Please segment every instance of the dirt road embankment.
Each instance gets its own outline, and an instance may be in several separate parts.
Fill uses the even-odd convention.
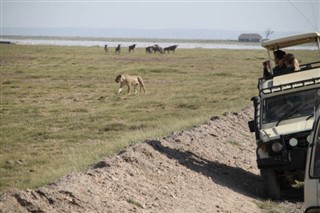
[[[289,201],[278,202],[274,203],[261,198],[261,193],[259,189],[260,178],[255,159],[255,142],[254,137],[248,130],[247,123],[252,117],[252,108],[247,108],[238,113],[226,113],[220,117],[215,116],[209,121],[202,125],[194,127],[187,131],[175,132],[165,138],[149,140],[131,146],[114,156],[109,157],[98,163],[92,168],[84,172],[71,174],[60,179],[54,183],[34,190],[27,190],[23,191],[13,190],[1,196],[0,209],[4,212],[166,212],[249,212],[302,212],[302,203]]]

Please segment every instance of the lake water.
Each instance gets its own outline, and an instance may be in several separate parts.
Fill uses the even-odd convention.
[[[104,47],[107,43],[108,47],[114,48],[119,44],[121,44],[121,47],[128,47],[129,45],[136,44],[136,47],[140,48],[144,48],[148,46],[153,46],[155,43],[162,47],[166,47],[172,45],[178,45],[178,48],[190,49],[194,48],[217,49],[263,49],[261,45],[249,43],[248,44],[240,43],[239,44],[235,43],[231,44],[225,43],[211,43],[205,42],[207,43],[179,42],[174,43],[164,42],[149,42],[133,41],[129,42],[119,41],[114,41],[108,42],[110,41],[88,40],[54,40],[22,39],[5,39],[5,41],[9,41],[16,44],[39,45],[45,45],[68,46],[95,46]]]
[[[225,43],[217,42],[218,43],[212,42],[213,43],[207,42],[178,42],[174,43],[164,42],[150,42],[132,41],[128,42],[122,41],[113,41],[91,40],[73,40],[51,39],[4,39],[5,41],[9,41],[16,44],[27,45],[44,45],[67,46],[94,46],[103,47],[106,45],[111,48],[115,47],[119,44],[121,44],[121,47],[125,48],[135,43],[137,48],[144,48],[148,46],[152,46],[157,43],[161,47],[166,47],[172,45],[178,45],[178,48],[189,49],[197,48],[212,49],[244,49],[261,50],[263,49],[259,43],[255,43],[231,42],[229,44],[227,40]],[[296,47],[289,48],[292,49],[304,49],[315,50],[317,47],[309,46],[300,46]]]

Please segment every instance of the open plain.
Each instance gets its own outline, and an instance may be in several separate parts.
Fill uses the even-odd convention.
[[[68,47],[13,45],[1,45],[1,71],[0,75],[1,91],[1,142],[0,146],[1,158],[0,164],[1,210],[5,212],[23,211],[44,212],[210,212],[302,212],[302,202],[286,201],[277,203],[263,200],[259,186],[260,179],[255,162],[255,146],[254,137],[247,128],[246,123],[251,118],[250,98],[256,94],[257,78],[262,75],[261,62],[266,59],[266,52],[258,50],[190,49],[179,49],[173,54],[148,54],[141,48],[130,54],[125,49],[118,55],[112,51],[105,53],[101,47]],[[139,74],[144,78],[148,92],[135,95],[117,94],[118,86],[114,81],[115,76],[120,73]],[[292,53],[306,57],[312,57],[312,50],[296,50]],[[223,114],[225,112],[239,112]]]

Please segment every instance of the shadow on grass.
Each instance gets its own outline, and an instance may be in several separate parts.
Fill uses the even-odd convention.
[[[175,159],[182,165],[193,171],[200,173],[210,178],[214,182],[220,185],[227,187],[232,190],[241,194],[257,199],[264,199],[263,196],[261,186],[262,181],[260,176],[247,171],[241,168],[229,166],[215,161],[209,161],[191,152],[187,151],[182,151],[165,146],[162,145],[160,141],[154,140],[146,142],[150,145],[157,151],[165,155],[171,159]],[[287,198],[293,201],[298,199],[296,198]]]

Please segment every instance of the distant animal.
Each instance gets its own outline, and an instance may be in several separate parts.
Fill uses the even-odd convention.
[[[162,48],[158,45],[157,44],[153,46],[153,50],[156,54],[156,52],[163,53],[164,53]]]
[[[136,46],[136,44],[132,44],[134,45],[129,46],[129,54],[132,50],[133,52]]]
[[[164,53],[163,48],[162,49],[159,45],[155,44],[156,45],[146,47],[146,53],[155,53],[159,52],[160,53]]]
[[[121,54],[120,53],[121,49],[120,44],[115,48],[115,53]]]
[[[167,52],[169,53],[171,51],[174,53],[178,45],[171,45],[173,46],[166,47],[164,48],[164,52],[168,51]]]
[[[116,83],[120,83],[120,87],[119,88],[118,93],[121,93],[122,90],[125,85],[128,87],[128,94],[130,94],[131,87],[133,86],[134,88],[134,94],[138,93],[137,92],[137,86],[140,86],[140,93],[142,88],[145,94],[146,93],[146,89],[142,78],[140,76],[136,75],[121,74],[116,76],[115,81]]]
[[[104,49],[107,54],[108,50],[108,45],[105,45],[104,48]]]
[[[145,48],[147,54],[148,53],[152,53],[153,51],[153,46],[149,46]]]

